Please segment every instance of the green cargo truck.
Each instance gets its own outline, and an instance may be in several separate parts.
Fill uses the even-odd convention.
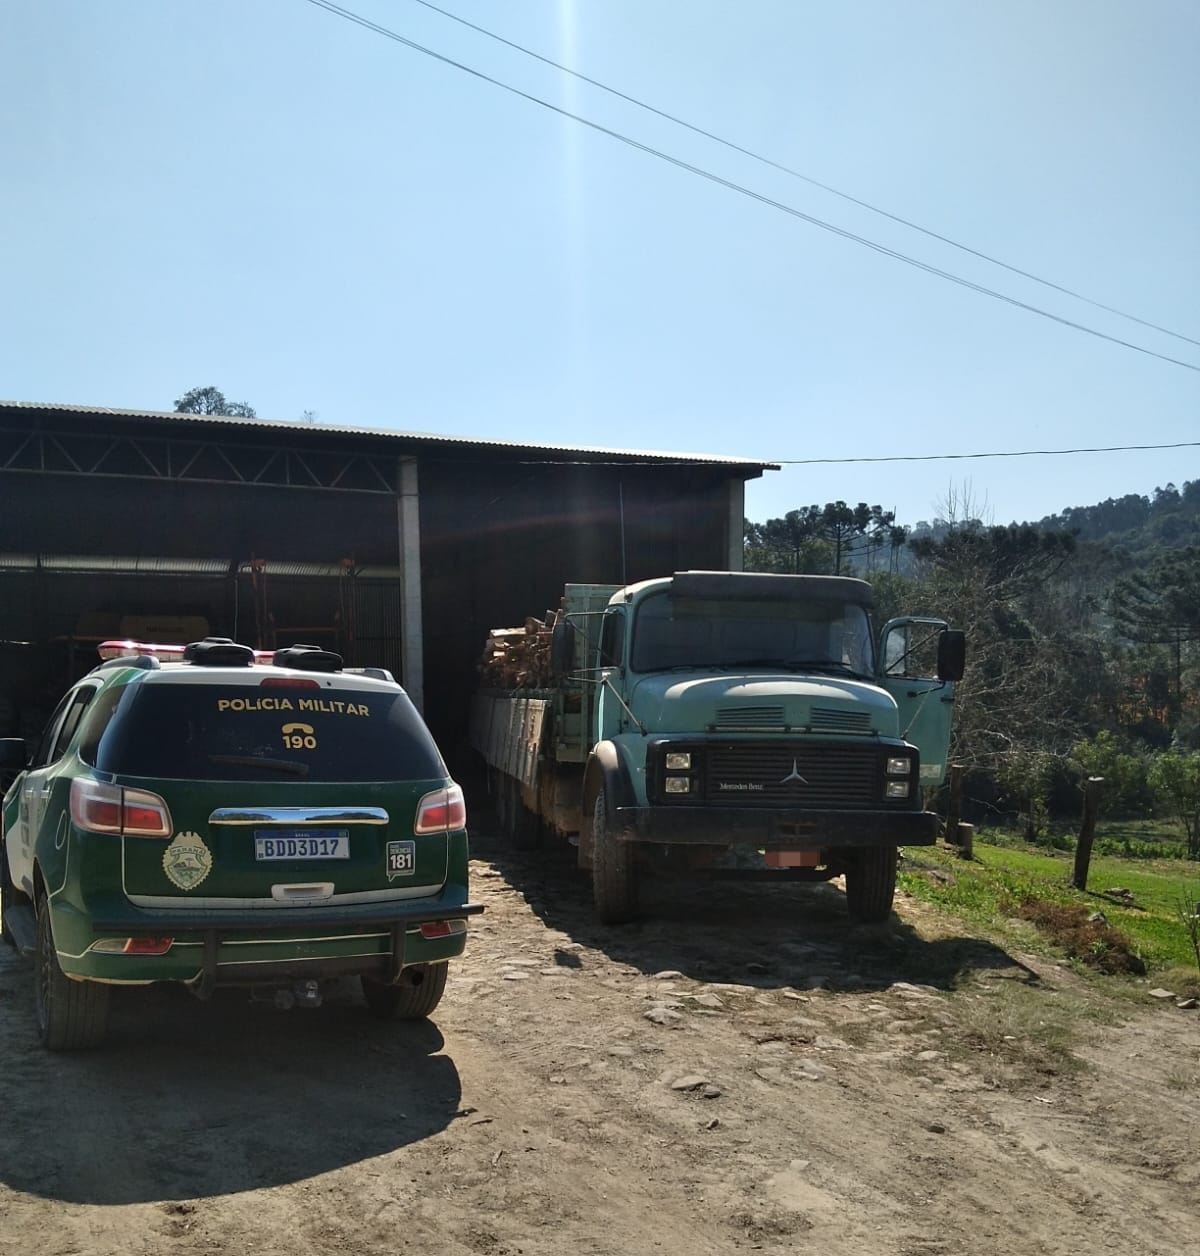
[[[923,806],[924,794],[945,776],[955,681],[962,678],[965,638],[939,618],[893,618],[876,634],[871,622],[872,590],[865,581],[841,577],[688,571],[623,587],[569,584],[552,634],[549,686],[479,691],[472,714],[471,742],[486,762],[502,825],[517,845],[528,846],[547,833],[577,842],[579,864],[591,872],[596,916],[606,924],[636,916],[639,880],[650,872],[815,881],[844,876],[849,912],[859,922],[886,920],[893,903],[898,847],[934,843],[939,819]]]

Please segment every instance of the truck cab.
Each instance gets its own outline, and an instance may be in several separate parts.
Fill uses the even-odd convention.
[[[581,862],[591,867],[599,917],[616,922],[634,914],[639,873],[654,862],[717,874],[751,874],[813,880],[845,875],[851,914],[862,921],[886,918],[893,901],[897,846],[934,843],[938,818],[923,807],[923,788],[940,784],[946,769],[954,682],[962,675],[963,639],[940,619],[893,619],[876,638],[871,622],[872,592],[868,583],[852,578],[723,572],[683,572],[616,590],[599,621],[584,629],[595,651],[589,661],[593,734],[582,791]]]

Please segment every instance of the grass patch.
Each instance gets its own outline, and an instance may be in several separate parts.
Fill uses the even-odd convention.
[[[973,1065],[990,1085],[1008,1087],[1023,1080],[1037,1085],[1036,1079],[1078,1072],[1085,1066],[1073,1051],[1081,1022],[1086,1019],[1082,1007],[1062,1002],[1051,1006],[1040,992],[1018,987],[1006,987],[963,1002],[959,1009],[959,1021],[956,1031],[963,1046],[969,1050]]]
[[[1108,856],[1124,859],[1152,860],[1157,859],[1186,860],[1187,846],[1177,824],[1163,820],[1143,819],[1101,820],[1098,825],[1093,850],[1095,856]],[[1077,829],[1055,823],[1044,831],[1030,844],[1022,833],[1015,830],[997,828],[987,829],[987,840],[995,846],[1012,849],[1038,849],[1073,854],[1077,844]]]
[[[1088,893],[1076,891],[1070,884],[1073,862],[1071,855],[1012,843],[1011,834],[998,834],[1004,845],[997,844],[990,829],[975,834],[975,861],[963,861],[954,852],[937,848],[909,849],[901,866],[900,887],[921,900],[948,910],[992,930],[1015,917],[1037,922],[1021,914],[1021,905],[1032,901],[1082,912],[1084,917],[1101,910],[1110,928],[1125,939],[1127,952],[1154,970],[1172,967],[1197,971],[1196,957],[1179,911],[1182,900],[1200,904],[1200,865],[1193,861],[1162,859],[1130,861],[1106,854],[1092,858]],[[1076,945],[1098,958],[1112,940],[1080,937]],[[1075,956],[1086,963],[1086,954]],[[1074,952],[1060,939],[1068,953]]]

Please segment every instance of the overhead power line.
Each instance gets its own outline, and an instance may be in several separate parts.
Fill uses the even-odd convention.
[[[819,458],[762,458],[760,464],[770,466],[842,465],[872,463],[923,462],[1001,458],[1040,457],[1200,448],[1200,441],[1187,442],[1051,449],[1034,449],[957,453]],[[648,467],[712,467],[723,463],[719,456],[711,455],[700,458],[658,456],[648,453],[637,461],[608,458],[571,460],[552,457],[514,459],[520,465]],[[760,461],[739,454],[737,461],[755,463]],[[462,461],[462,459],[438,459],[433,461]]]
[[[794,459],[771,459],[782,465],[813,465],[869,463],[920,462],[951,460],[1052,456],[1194,448],[1200,447],[1200,441],[1161,444],[1150,444],[1058,449],[1038,449],[921,455],[866,456],[862,457]]]
[[[1092,298],[995,257],[834,187],[785,164],[717,134],[522,45],[427,0],[412,0],[417,4],[520,53],[726,148],[822,190],[857,206],[991,264],[1094,307],[1192,345],[1200,346],[1200,341]]]
[[[507,92],[683,170],[843,238],[965,288],[1108,342],[1122,346],[1139,353],[1200,373],[1200,365],[1174,358],[1056,314],[927,263],[809,214],[706,169],[692,164],[514,86],[425,46],[327,0],[307,0],[313,5]]]

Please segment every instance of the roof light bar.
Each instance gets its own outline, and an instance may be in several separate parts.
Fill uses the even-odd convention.
[[[131,639],[105,641],[97,647],[98,654],[102,662],[129,656],[146,655],[156,658],[161,662],[183,662],[186,646],[177,644],[160,644],[139,642]],[[274,656],[274,651],[254,650],[254,659],[255,663],[270,663]]]

